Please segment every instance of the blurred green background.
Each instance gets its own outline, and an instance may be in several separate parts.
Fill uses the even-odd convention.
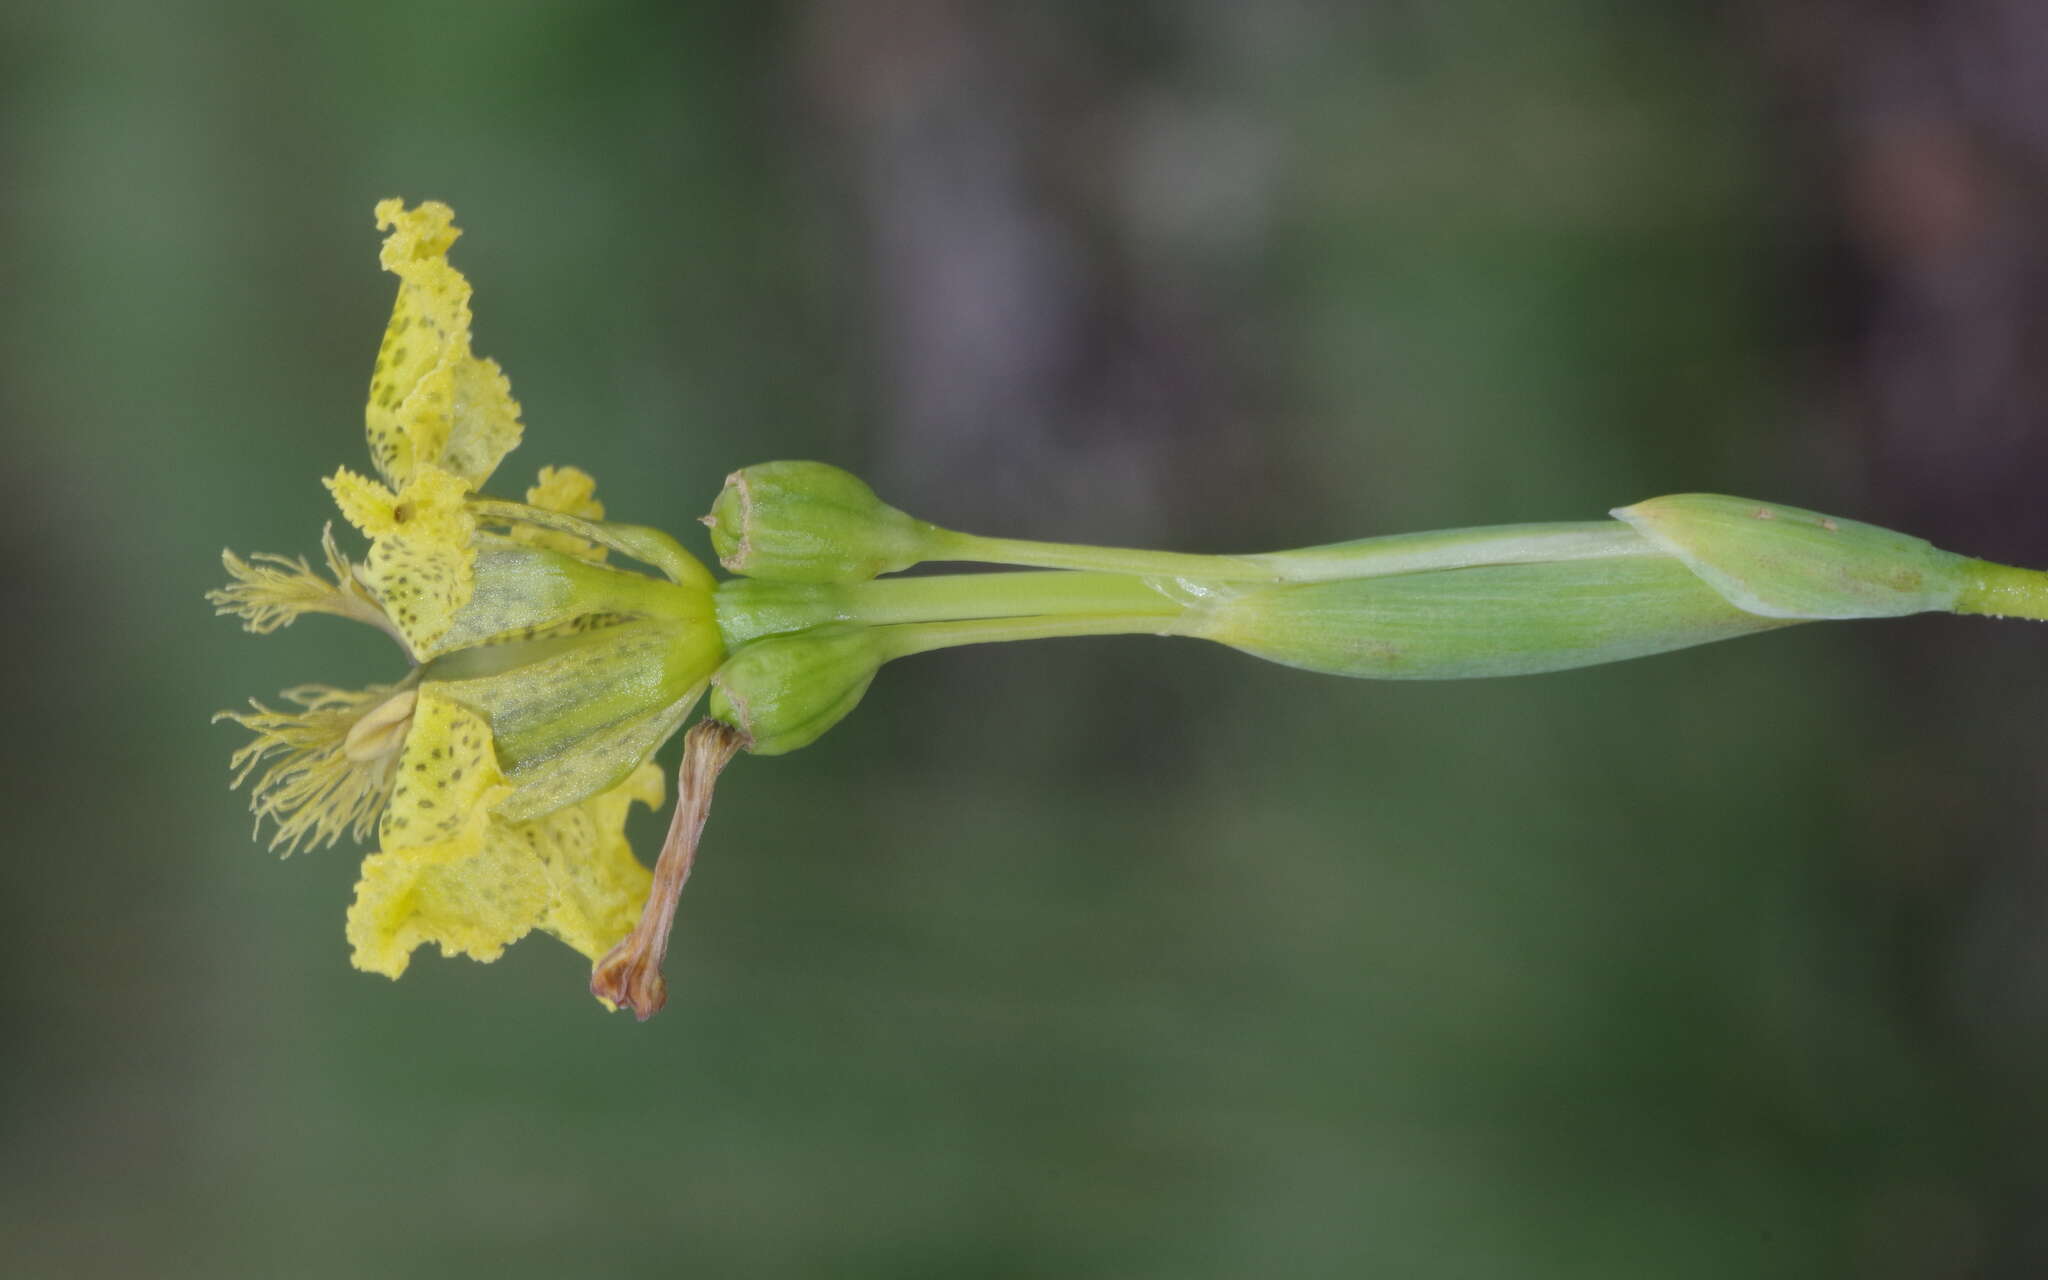
[[[396,674],[380,638],[319,618],[264,640],[208,615],[220,547],[310,553],[330,512],[317,476],[363,460],[359,409],[393,284],[376,270],[375,199],[448,199],[468,231],[454,257],[477,285],[477,347],[509,370],[529,427],[508,479],[553,461],[589,468],[615,516],[687,532],[731,468],[780,456],[841,462],[920,516],[1014,536],[1246,551],[1455,524],[1584,518],[1660,491],[1725,490],[1903,526],[1963,552],[2047,564],[2048,19],[2027,3],[1229,3],[266,3],[0,0],[0,417],[7,443],[7,848],[0,875],[0,1268],[15,1276],[2036,1276],[2048,1270],[2042,1077],[2048,1058],[2048,881],[2041,631],[1946,618],[1804,630],[1570,675],[1448,685],[1343,683],[1180,642],[1093,639],[931,655],[888,669],[859,713],[810,750],[729,773],[681,916],[668,1010],[645,1027],[596,1007],[572,952],[536,937],[490,968],[422,954],[401,984],[352,972],[340,930],[358,859],[345,847],[278,862],[251,841],[211,711],[303,681],[362,683]]]

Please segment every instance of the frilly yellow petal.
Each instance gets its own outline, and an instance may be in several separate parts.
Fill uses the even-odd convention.
[[[427,684],[420,691],[398,761],[395,784],[378,829],[385,853],[405,853],[429,859],[446,860],[466,856],[481,848],[488,806],[507,790],[495,756],[490,730],[484,718],[447,697],[438,685]]]
[[[408,211],[401,198],[386,198],[374,207],[377,229],[391,231],[380,251],[380,264],[385,270],[404,275],[411,263],[441,260],[462,232],[453,225],[453,209],[441,201],[426,201]]]
[[[595,479],[576,467],[541,467],[537,483],[526,490],[526,505],[595,522],[603,521],[605,513],[604,504],[594,497]],[[530,525],[514,524],[509,535],[520,542],[599,562],[605,559],[608,549],[571,534],[544,530]]]
[[[522,439],[521,408],[511,394],[509,380],[495,360],[468,356],[454,365],[450,427],[438,463],[464,477],[473,488],[482,484]]]
[[[544,466],[539,471],[536,484],[528,488],[526,498],[527,504],[593,521],[601,521],[606,513],[603,503],[594,497],[595,479],[579,468]]]
[[[364,534],[372,538],[395,531],[397,525],[392,515],[398,498],[388,487],[346,468],[342,468],[323,481],[345,519]]]
[[[510,837],[524,841],[537,857],[548,878],[551,899],[541,927],[595,962],[632,929],[646,900],[652,875],[634,856],[623,834],[627,811],[636,802],[658,811],[664,797],[663,772],[651,763],[644,763],[616,788],[539,820],[504,827]]]
[[[548,905],[549,887],[540,863],[508,840],[491,839],[466,858],[447,862],[428,862],[406,854],[377,853],[365,859],[346,927],[355,967],[395,978],[404,972],[416,947],[436,943],[444,956],[466,955],[487,963],[539,923]]]
[[[473,596],[476,523],[465,502],[468,486],[460,477],[435,465],[419,467],[409,482],[398,492],[344,468],[325,481],[344,517],[373,540],[371,550],[358,575],[418,659],[434,656],[455,618]]]
[[[379,826],[383,851],[366,858],[346,927],[356,967],[396,978],[404,971],[413,948],[428,942],[438,943],[446,955],[465,954],[487,962],[538,923],[548,898],[545,879],[531,857],[520,859],[491,836],[488,804],[505,790],[484,720],[428,686],[422,687],[396,768],[396,780]]]
[[[366,414],[366,430],[373,463],[391,486],[402,486],[422,465],[434,464],[460,477],[472,489],[480,485],[521,438],[520,409],[498,364],[471,354],[471,285],[444,257],[459,234],[448,206],[432,201],[408,211],[399,200],[385,200],[376,207],[378,227],[391,229],[379,257],[384,268],[400,276],[400,290],[378,354]]]
[[[660,805],[663,789],[660,770],[645,764],[614,789],[533,821],[516,824],[489,816],[489,805],[506,791],[484,720],[424,685],[396,770],[398,778],[381,827],[384,850],[366,858],[346,929],[357,968],[398,977],[416,947],[433,942],[444,953],[491,961],[511,942],[540,926],[594,961],[630,930],[648,891],[650,875],[632,855],[623,834],[630,804]]]

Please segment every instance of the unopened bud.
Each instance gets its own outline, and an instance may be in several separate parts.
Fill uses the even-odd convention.
[[[869,627],[834,625],[794,634],[757,640],[736,651],[713,676],[707,715],[740,731],[750,752],[757,755],[780,755],[810,744],[850,713],[866,692],[884,656]]]
[[[927,556],[933,528],[880,501],[866,482],[839,468],[816,462],[784,461],[755,465],[732,474],[703,522],[710,527],[713,547],[723,566],[734,573],[757,578],[816,583],[862,581],[911,566]]]

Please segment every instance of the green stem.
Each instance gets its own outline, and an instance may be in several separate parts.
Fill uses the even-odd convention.
[[[1210,581],[1280,581],[1274,570],[1258,563],[1256,557],[1216,556],[984,537],[933,527],[923,557],[935,561],[956,561],[1070,570],[1099,571],[1129,575],[1200,578]]]
[[[1657,548],[1635,530],[1616,520],[1487,527],[1382,537],[1276,553],[1211,556],[982,537],[933,528],[924,558],[1094,571],[1221,584],[1331,581],[1475,566],[1659,554]]]
[[[1134,634],[1173,635],[1173,628],[1156,613],[1121,616],[1040,616],[975,619],[878,627],[874,633],[884,661],[945,648],[975,644],[1068,637]]]
[[[1973,559],[1965,567],[1965,584],[1952,609],[1959,614],[1976,614],[2048,621],[2048,573]]]
[[[883,625],[1039,615],[1175,617],[1182,611],[1185,602],[1143,579],[1114,573],[1051,571],[1031,573],[998,573],[879,579],[840,587],[844,620],[879,626]]]

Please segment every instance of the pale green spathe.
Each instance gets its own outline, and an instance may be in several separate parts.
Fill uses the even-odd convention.
[[[1805,620],[1886,617],[1953,609],[1965,585],[1967,560],[1910,535],[1792,507],[1718,495],[1688,494],[1651,499],[1611,513],[1676,557],[1740,608],[1761,616]]]

